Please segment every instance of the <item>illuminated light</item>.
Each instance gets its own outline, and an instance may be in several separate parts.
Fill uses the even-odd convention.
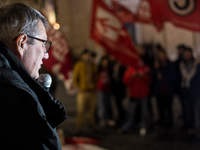
[[[55,30],[56,30],[60,29],[60,25],[57,23],[56,22],[53,26]]]

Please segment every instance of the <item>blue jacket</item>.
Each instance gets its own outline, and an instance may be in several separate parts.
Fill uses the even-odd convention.
[[[10,50],[0,43],[0,116],[1,120],[0,127],[0,134],[1,148],[5,150],[9,149],[32,150],[61,150],[61,148],[58,137],[55,127],[66,119],[67,117],[64,106],[57,100],[46,90],[35,80],[31,77],[25,68],[21,63],[14,55]]]

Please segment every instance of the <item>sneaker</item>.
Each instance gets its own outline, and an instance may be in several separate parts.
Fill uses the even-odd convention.
[[[104,121],[100,121],[99,125],[102,129],[103,128],[106,126],[106,122]]]
[[[119,134],[126,134],[127,132],[122,129],[118,129],[117,132]]]
[[[139,133],[141,136],[145,136],[146,134],[146,129],[145,128],[141,128],[139,132]]]
[[[108,123],[109,126],[115,126],[115,124],[116,124],[114,120],[109,120]]]

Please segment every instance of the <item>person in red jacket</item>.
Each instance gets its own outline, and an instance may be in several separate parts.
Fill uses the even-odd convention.
[[[141,118],[140,119],[140,135],[145,135],[148,121],[148,113],[149,115],[148,108],[148,97],[150,93],[150,85],[151,81],[150,74],[150,68],[148,65],[141,63],[138,68],[134,67],[128,67],[124,74],[123,79],[124,84],[127,85],[129,93],[130,100],[130,104],[128,105],[127,116],[127,117],[124,124],[120,130],[120,132],[127,132],[131,131],[131,128],[135,120],[136,108],[139,107],[140,107]]]

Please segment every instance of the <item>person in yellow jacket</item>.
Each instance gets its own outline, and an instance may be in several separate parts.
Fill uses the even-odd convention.
[[[81,60],[77,62],[74,66],[73,73],[73,82],[74,84],[79,90],[77,94],[77,118],[76,127],[77,133],[79,133],[83,131],[83,129],[84,121],[87,120],[89,128],[93,128],[95,123],[95,112],[97,96],[96,91],[96,84],[98,77],[97,78],[98,71],[97,66],[92,62],[91,61],[91,52],[87,49],[86,49],[82,52],[81,59]]]

